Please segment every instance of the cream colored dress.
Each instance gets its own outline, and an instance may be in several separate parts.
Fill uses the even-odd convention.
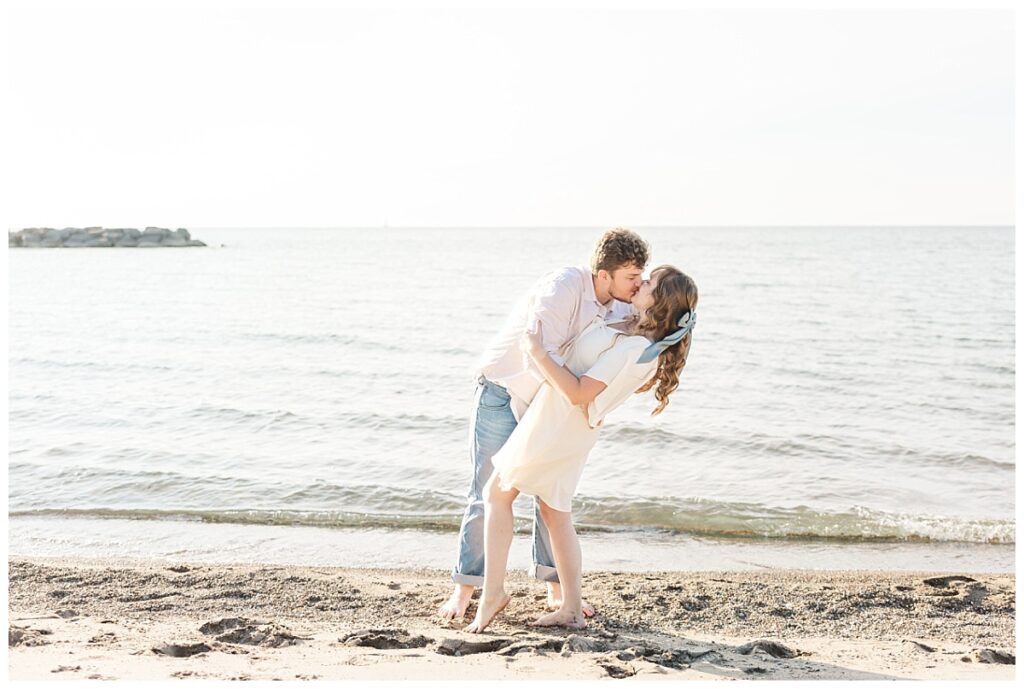
[[[607,387],[589,404],[585,415],[582,407],[570,404],[548,381],[543,383],[517,426],[505,444],[492,459],[494,469],[499,475],[499,486],[503,491],[513,487],[524,493],[537,496],[555,510],[571,512],[571,502],[588,455],[596,441],[600,426],[607,414],[620,405],[656,373],[658,360],[643,364],[634,363],[651,341],[640,335],[629,336],[609,326],[598,316],[579,335],[566,353],[566,366],[578,377],[586,376],[606,383]]]

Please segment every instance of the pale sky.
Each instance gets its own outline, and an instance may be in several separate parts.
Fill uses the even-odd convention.
[[[1007,225],[1014,224],[1013,15],[1010,10],[518,10],[196,9],[89,9],[10,9],[6,46],[11,73],[8,106],[15,138],[8,162],[12,171],[11,226],[397,226],[901,224]]]

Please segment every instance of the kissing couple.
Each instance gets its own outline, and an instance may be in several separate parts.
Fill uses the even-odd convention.
[[[699,291],[691,278],[670,264],[653,269],[648,280],[641,277],[649,259],[649,245],[632,231],[618,228],[604,232],[595,245],[589,267],[567,267],[544,276],[525,294],[479,360],[470,431],[472,480],[460,529],[457,562],[453,570],[454,591],[438,612],[442,620],[462,619],[476,586],[483,588],[474,620],[464,630],[481,633],[510,602],[503,587],[513,532],[513,502],[521,492],[534,496],[533,555],[531,575],[548,583],[547,612],[531,624],[583,628],[595,609],[582,598],[581,549],[572,521],[571,504],[582,471],[605,417],[633,394],[654,390],[655,416],[665,409],[688,357]]]

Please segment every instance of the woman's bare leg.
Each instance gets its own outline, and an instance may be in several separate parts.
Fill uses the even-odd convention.
[[[561,585],[557,582],[548,582],[548,591],[545,603],[547,609],[554,610],[560,607],[562,600]],[[584,598],[582,601],[582,612],[586,618],[593,617],[596,613],[596,608]]]
[[[570,512],[561,512],[540,501],[541,514],[548,531],[551,543],[553,556],[561,585],[562,593],[561,605],[556,611],[542,616],[531,624],[539,626],[565,626],[573,628],[584,628],[587,624],[582,608],[581,578],[582,556],[578,539],[572,523],[572,516]]]
[[[508,556],[513,534],[514,519],[512,505],[519,491],[514,488],[508,491],[502,491],[498,486],[499,477],[496,471],[488,481],[484,489],[485,511],[485,538],[484,584],[474,620],[463,630],[472,633],[480,633],[489,625],[495,616],[503,610],[510,600],[504,589],[504,581],[506,573]]]

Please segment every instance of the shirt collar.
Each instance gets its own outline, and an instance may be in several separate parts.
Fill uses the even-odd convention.
[[[610,301],[608,305],[601,304],[597,298],[594,286],[593,276],[589,268],[585,268],[581,266],[585,273],[584,297],[594,302],[597,306],[602,316],[607,314],[614,301]]]

